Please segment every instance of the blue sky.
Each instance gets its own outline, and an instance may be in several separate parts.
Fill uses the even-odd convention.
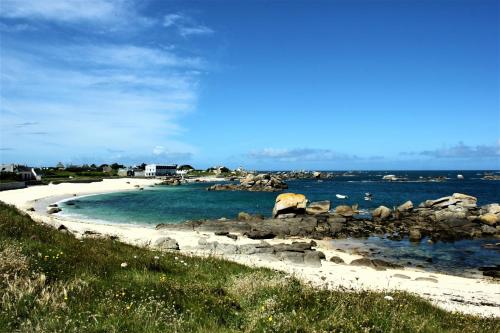
[[[0,161],[37,165],[68,163],[140,162],[189,163],[201,168],[221,164],[263,169],[500,169],[499,44],[499,2],[478,0],[388,1],[189,1],[75,0],[71,1],[1,0],[0,5],[0,113]]]

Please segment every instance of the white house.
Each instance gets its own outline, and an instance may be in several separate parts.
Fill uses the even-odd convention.
[[[148,164],[145,168],[145,177],[155,177],[171,175],[175,175],[177,171],[177,165],[167,165]]]

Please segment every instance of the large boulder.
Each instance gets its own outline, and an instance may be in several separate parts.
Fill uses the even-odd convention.
[[[500,205],[497,203],[493,203],[495,204],[490,204],[482,206],[481,209],[485,214],[488,213],[499,215],[500,213]]]
[[[165,236],[157,238],[154,242],[154,246],[163,250],[179,250],[179,246],[176,240],[169,237],[163,237]]]
[[[409,200],[397,207],[397,211],[402,212],[406,212],[412,210],[414,206],[413,205],[412,201]]]
[[[385,206],[379,206],[379,207],[375,209],[372,213],[372,215],[374,218],[378,218],[382,220],[383,220],[387,218],[391,215],[391,209]]]
[[[296,214],[304,214],[305,212],[308,201],[306,197],[302,194],[290,193],[284,193],[277,196],[273,210],[273,217],[277,217],[278,215],[291,213]]]
[[[319,214],[326,213],[330,210],[330,201],[326,200],[324,201],[312,202],[306,209],[306,213],[311,215],[315,215]]]
[[[496,215],[492,213],[488,213],[484,214],[479,217],[481,221],[482,222],[488,225],[493,226],[497,224],[499,220],[499,216]]]
[[[347,217],[349,217],[354,215],[357,213],[357,209],[356,209],[353,207],[346,205],[340,205],[335,208],[335,213],[342,216]]]
[[[422,235],[419,229],[417,228],[411,228],[409,231],[409,240],[413,242],[418,242],[422,239]]]
[[[313,172],[313,177],[316,178],[320,178],[321,177],[321,173],[319,172]]]

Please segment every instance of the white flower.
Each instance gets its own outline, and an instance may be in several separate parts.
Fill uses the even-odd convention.
[[[388,296],[388,295],[384,297],[384,299],[389,301],[393,301],[395,299],[391,296]]]
[[[156,260],[159,260],[159,256],[154,256],[155,261]]]
[[[121,268],[126,268],[128,266],[127,262],[122,262],[124,263],[121,263],[120,267],[121,265]]]
[[[178,257],[174,257],[175,260],[178,260]]]
[[[135,259],[137,259],[137,256],[135,255],[132,257]]]

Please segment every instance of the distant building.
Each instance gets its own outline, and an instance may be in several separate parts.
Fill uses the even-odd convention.
[[[12,174],[15,170],[16,165],[12,164],[1,164],[0,167],[0,171],[3,172],[12,172]]]
[[[0,171],[3,173],[15,173],[21,181],[41,180],[41,176],[37,175],[37,174],[33,168],[28,167],[20,165],[12,164],[4,164],[0,165]]]
[[[112,167],[107,165],[105,166],[103,166],[102,171],[104,173],[112,173],[113,171]]]
[[[145,168],[145,177],[158,177],[162,176],[175,175],[177,171],[177,165],[163,165],[151,164],[147,164]]]
[[[65,167],[62,162],[58,162],[56,166],[57,169],[60,170],[64,170],[65,168]]]

